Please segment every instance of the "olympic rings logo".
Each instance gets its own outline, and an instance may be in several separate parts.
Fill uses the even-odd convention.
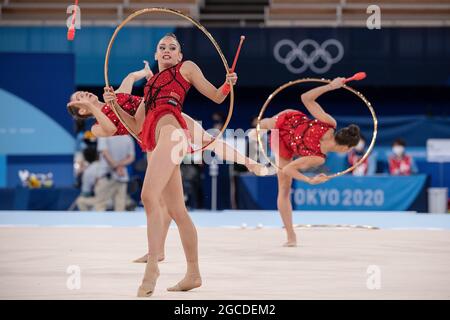
[[[287,39],[283,39],[276,44],[273,51],[275,59],[280,63],[284,64],[289,71],[295,74],[299,74],[305,71],[309,68],[314,72],[318,74],[322,74],[328,71],[332,65],[340,61],[344,55],[344,49],[342,43],[335,39],[329,39],[325,41],[320,45],[314,40],[310,39],[306,39],[302,41],[297,45],[291,40]],[[337,50],[337,56],[332,57],[331,53],[327,51],[327,48],[331,47],[334,46]],[[291,50],[282,58],[280,51],[283,47],[287,47]],[[316,62],[320,59],[325,63],[323,67],[316,66]],[[292,64],[297,59],[302,63],[300,67],[296,67]],[[314,49],[308,54],[304,49],[309,46]]]

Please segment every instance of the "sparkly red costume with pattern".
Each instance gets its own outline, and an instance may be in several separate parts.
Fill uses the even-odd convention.
[[[286,159],[290,159],[296,156],[317,156],[325,158],[326,156],[321,152],[320,145],[320,140],[329,129],[336,129],[331,125],[320,121],[316,119],[314,120],[309,119],[305,114],[299,111],[288,111],[279,115],[276,122],[275,129],[279,129],[279,156]],[[274,144],[274,135],[271,136],[271,145],[275,145]]]
[[[130,115],[134,116],[143,98],[136,96],[132,95],[123,93],[116,94],[118,105]],[[118,118],[109,105],[105,104],[101,110],[111,121],[116,126],[117,130],[114,135],[124,135],[129,134],[129,132]]]
[[[182,116],[182,106],[186,95],[191,85],[180,73],[181,63],[155,74],[156,75],[149,79],[144,89],[145,108],[146,116],[140,136],[143,151],[152,151],[156,147],[155,132],[157,124],[160,118],[167,114],[171,114],[175,117],[189,139],[189,135],[186,122]]]

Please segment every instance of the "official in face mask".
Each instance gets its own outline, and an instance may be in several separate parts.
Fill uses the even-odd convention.
[[[413,159],[410,155],[406,154],[405,149],[406,145],[405,141],[401,139],[398,139],[393,142],[392,149],[392,154],[389,158],[389,171],[391,175],[410,175],[417,172],[417,168]]]

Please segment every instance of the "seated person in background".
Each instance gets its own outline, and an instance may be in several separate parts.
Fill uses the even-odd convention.
[[[397,139],[393,142],[392,149],[393,155],[389,156],[389,173],[392,175],[410,175],[418,172],[417,168],[413,159],[410,155],[406,154],[405,150],[406,142],[402,139]]]
[[[115,211],[125,211],[128,199],[127,189],[129,178],[126,166],[132,163],[135,158],[134,147],[134,143],[132,139],[129,135],[121,135],[123,136],[103,137],[99,138],[96,152],[96,156],[98,151],[100,157],[100,161],[95,161],[84,171],[82,180],[83,182],[82,192],[76,201],[76,203],[80,211],[86,211],[90,210],[99,211],[106,211],[112,201]]]
[[[76,200],[76,205],[80,211],[88,211],[92,209],[95,205],[94,189],[97,181],[100,163],[98,160],[98,155],[96,147],[88,147],[83,150],[83,155],[84,159],[88,164],[87,166],[81,174],[81,191],[80,195]]]
[[[351,172],[355,176],[360,176],[373,175],[376,171],[376,163],[375,158],[372,153],[369,157],[354,170]],[[349,166],[355,165],[364,155],[366,151],[366,143],[365,139],[362,135],[357,145],[349,152],[348,156],[348,160]]]
[[[89,161],[85,159],[84,151],[90,148],[96,150],[96,142],[97,144],[96,138],[91,131],[82,129],[83,131],[78,132],[76,139],[76,147],[74,157],[74,164],[75,174],[76,184],[75,182],[76,187],[80,188],[82,183],[82,177],[84,171],[93,160]],[[79,127],[81,122],[82,121],[84,127],[84,121],[85,120],[80,120],[76,122]]]

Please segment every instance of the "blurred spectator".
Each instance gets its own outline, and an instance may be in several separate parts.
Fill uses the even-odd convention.
[[[87,210],[91,207],[96,211],[106,211],[110,202],[113,202],[115,211],[125,211],[128,199],[127,190],[129,179],[128,172],[126,166],[132,163],[135,159],[134,142],[130,136],[126,135],[124,136],[102,137],[98,139],[97,150],[100,156],[100,160],[91,164],[87,170],[92,167],[93,174],[86,177],[86,187],[77,201],[78,208],[81,210]],[[88,188],[94,176],[96,180],[93,195],[89,197]]]
[[[213,113],[212,118],[213,124],[213,128],[220,130],[223,126],[226,118],[224,113],[219,111],[217,111]]]
[[[135,155],[134,142],[129,135],[124,135],[120,136],[104,137],[98,139],[97,149],[100,155],[100,171],[102,177],[97,181],[96,196],[101,198],[102,200],[113,199],[115,211],[124,211],[126,207],[127,197],[127,187],[129,180],[127,166],[135,161]]]
[[[75,186],[80,188],[81,184],[82,174],[89,164],[89,162],[84,157],[84,151],[88,148],[96,148],[96,138],[91,131],[85,129],[85,120],[78,120],[75,122],[76,140],[76,147],[74,157],[74,166]]]
[[[81,119],[77,119],[75,122],[76,145],[76,148],[75,146],[76,152],[83,152],[84,149],[90,146],[95,146],[96,144],[96,138],[89,129],[86,129],[87,125],[86,120]]]
[[[88,164],[81,174],[81,192],[79,196],[76,200],[76,205],[80,211],[88,211],[93,209],[97,211],[103,211],[107,208],[103,208],[100,201],[95,196],[97,181],[99,177],[100,169],[100,162],[98,161],[98,157],[97,148],[87,147],[83,152],[83,156],[85,160]]]
[[[405,141],[401,139],[398,139],[393,142],[392,149],[393,155],[389,156],[389,171],[391,175],[410,175],[418,172],[416,165],[413,158],[407,154],[405,149],[406,145]]]
[[[182,163],[180,168],[183,182],[183,187],[185,198],[186,205],[188,209],[196,209],[200,208],[200,202],[202,185],[201,176],[201,166],[194,164],[188,164]]]
[[[87,166],[81,174],[81,195],[77,198],[76,203],[80,211],[87,211],[94,207],[95,207],[95,203],[94,190],[98,176],[100,166],[100,162],[98,160],[98,154],[96,148],[88,147],[83,152],[83,158],[88,164]]]
[[[376,161],[375,156],[376,155],[372,154],[367,158],[355,169],[351,172],[355,176],[360,176],[373,175],[376,171]],[[348,160],[349,166],[355,165],[364,155],[366,151],[366,143],[365,139],[362,135],[361,138],[357,145],[348,153]]]

